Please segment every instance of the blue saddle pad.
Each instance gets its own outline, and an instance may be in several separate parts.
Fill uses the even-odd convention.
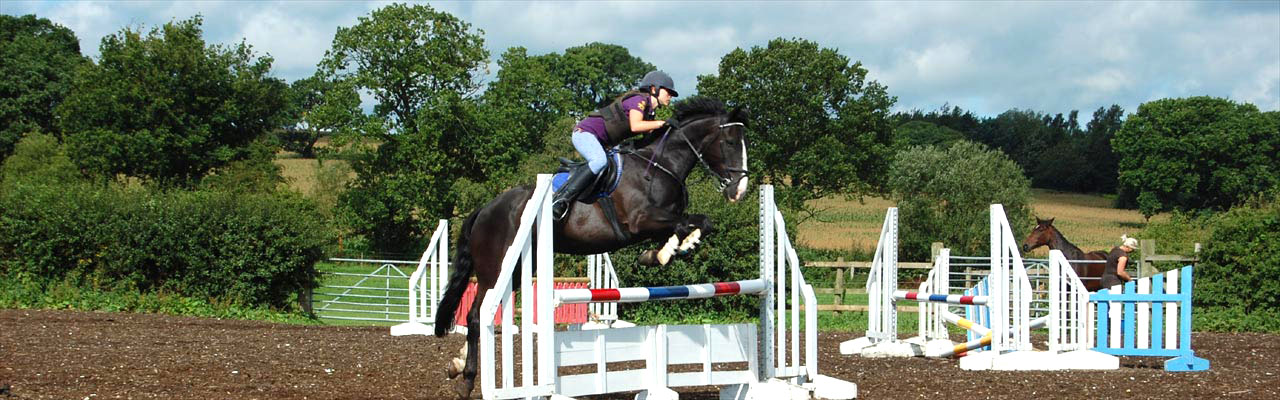
[[[613,177],[607,186],[595,194],[590,198],[601,198],[610,196],[616,189],[619,184],[623,169],[623,162],[621,156],[616,149],[612,149],[606,154],[616,166]],[[558,172],[553,176],[552,185],[552,190],[557,193],[564,185],[567,181],[569,176],[569,172]]]

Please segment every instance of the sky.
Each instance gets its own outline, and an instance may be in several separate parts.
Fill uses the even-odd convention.
[[[737,48],[763,47],[774,38],[802,38],[835,50],[868,69],[868,78],[884,85],[897,100],[894,110],[935,110],[948,103],[987,117],[1015,108],[1055,114],[1078,110],[1086,122],[1094,110],[1116,104],[1133,114],[1140,103],[1163,98],[1209,95],[1250,103],[1265,111],[1280,109],[1280,0],[1255,1],[1063,2],[1052,1],[802,2],[753,1],[645,2],[614,1],[596,2],[428,2],[433,8],[453,14],[481,30],[491,57],[489,74],[496,73],[497,59],[508,47],[523,46],[532,54],[545,54],[592,42],[617,44],[672,75],[682,96],[696,93],[697,75],[716,74],[720,57]],[[34,14],[72,29],[81,41],[82,53],[97,58],[100,39],[127,26],[146,29],[202,14],[206,41],[216,43],[248,42],[256,51],[273,56],[275,76],[291,81],[311,76],[338,28],[351,26],[386,2],[340,1],[6,1],[0,2],[0,13],[15,15]]]

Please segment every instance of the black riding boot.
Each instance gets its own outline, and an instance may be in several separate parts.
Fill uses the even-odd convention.
[[[584,169],[571,174],[562,188],[554,194],[553,198],[552,211],[553,217],[557,220],[563,219],[567,213],[570,204],[577,199],[581,192],[595,180],[596,176],[587,169]]]

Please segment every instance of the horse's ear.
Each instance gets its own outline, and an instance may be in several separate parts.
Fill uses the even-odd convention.
[[[730,122],[736,122],[747,123],[749,118],[749,113],[745,108],[741,107],[735,107],[731,110],[729,118]]]
[[[1046,220],[1046,224],[1049,225],[1053,225],[1055,218],[1050,218]]]

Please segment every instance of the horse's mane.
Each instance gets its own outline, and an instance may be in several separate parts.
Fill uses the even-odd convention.
[[[726,108],[724,103],[718,100],[709,97],[701,96],[697,96],[678,103],[674,106],[673,113],[675,118],[682,121],[686,121],[704,115],[720,115],[726,113]]]

